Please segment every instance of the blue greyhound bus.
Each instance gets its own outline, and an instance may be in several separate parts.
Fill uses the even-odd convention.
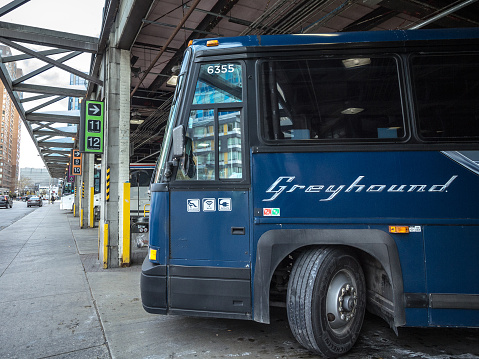
[[[149,256],[144,261],[141,277],[142,304],[149,313],[245,319],[269,324],[271,305],[285,306],[293,335],[304,347],[327,357],[335,357],[349,351],[358,337],[366,309],[387,321],[393,330],[405,326],[434,327],[479,327],[479,28],[459,29],[260,36],[197,40],[186,50],[151,192]]]

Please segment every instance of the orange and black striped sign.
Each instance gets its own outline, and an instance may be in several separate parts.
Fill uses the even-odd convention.
[[[106,173],[106,201],[109,201],[110,193],[110,168],[108,165]]]

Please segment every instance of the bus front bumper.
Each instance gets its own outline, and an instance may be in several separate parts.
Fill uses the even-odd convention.
[[[150,262],[147,256],[143,262],[141,276],[140,285],[142,304],[144,308],[148,313],[157,314],[167,314],[167,300],[166,302],[167,294],[166,265],[156,265]]]

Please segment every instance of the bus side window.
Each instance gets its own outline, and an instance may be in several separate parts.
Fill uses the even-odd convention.
[[[262,91],[261,95],[263,115],[263,135],[266,140],[360,140],[392,140],[405,138],[405,129],[401,101],[397,60],[393,57],[360,57],[355,59],[327,58],[296,60],[272,61],[264,62],[261,67]]]
[[[419,137],[423,139],[433,141],[462,140],[471,140],[479,138],[479,65],[479,54],[423,54],[412,57],[413,86],[415,97],[415,104]]]

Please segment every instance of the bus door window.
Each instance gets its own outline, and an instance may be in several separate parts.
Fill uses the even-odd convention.
[[[191,110],[189,118],[188,127],[186,132],[186,136],[192,139],[192,145],[194,161],[196,165],[196,175],[191,179],[202,180],[215,180],[215,158],[214,154],[215,148],[215,141],[214,110]],[[189,179],[178,170],[177,179]]]
[[[238,178],[242,178],[242,163],[241,130],[241,113],[238,109],[231,111],[220,111],[218,116],[219,152],[219,179]]]
[[[326,140],[341,139],[345,140],[396,139],[405,138],[405,130],[400,93],[400,87],[397,60],[393,57],[357,58],[349,58],[270,61],[261,65],[263,125],[263,137],[268,140]]]
[[[196,172],[191,179],[181,171],[177,171],[176,180],[193,180],[208,181],[212,180],[242,178],[242,150],[241,146],[242,126],[241,110],[234,107],[243,100],[243,91],[242,68],[239,63],[212,63],[201,65],[186,129],[186,136],[192,140],[193,160],[196,166]]]

